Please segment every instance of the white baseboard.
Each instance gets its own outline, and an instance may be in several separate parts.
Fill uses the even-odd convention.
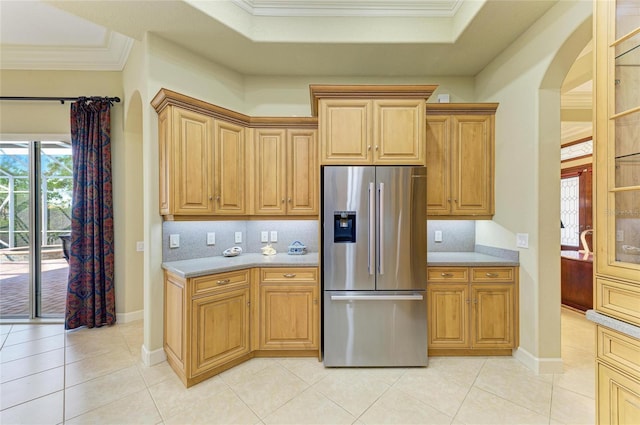
[[[563,373],[563,363],[562,358],[537,358],[521,347],[520,347],[514,351],[513,356],[527,367],[537,374],[556,374]]]
[[[144,344],[141,347],[141,357],[142,361],[145,366],[152,366],[161,363],[166,360],[166,354],[163,348],[157,349],[152,351],[148,351]]]
[[[116,313],[116,321],[120,323],[128,323],[140,320],[143,320],[143,316],[144,310],[140,310],[136,311],[127,313]]]

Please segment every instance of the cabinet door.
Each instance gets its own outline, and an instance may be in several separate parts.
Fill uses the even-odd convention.
[[[320,159],[322,164],[347,164],[352,165],[372,163],[372,138],[371,134],[372,122],[372,101],[359,99],[320,99],[319,106]]]
[[[449,115],[435,115],[427,117],[426,136],[427,191],[427,215],[449,215],[451,208],[451,193],[450,176],[451,176],[450,157],[451,119]]]
[[[214,119],[191,111],[175,108],[173,112],[173,147],[170,153],[173,158],[173,200],[176,204],[172,209],[174,214],[207,214],[212,212],[212,196],[213,190],[211,138]]]
[[[428,284],[427,288],[428,304],[428,348],[469,348],[469,284]]]
[[[170,172],[174,167],[168,162],[173,159],[171,151],[172,125],[171,115],[172,107],[168,107],[158,114],[159,168],[159,207],[160,215],[166,215],[171,214],[170,190],[172,189]]]
[[[640,382],[628,375],[611,368],[604,364],[598,362],[597,367],[597,398],[598,402],[597,411],[597,423],[602,424],[622,425],[629,424],[640,424]]]
[[[318,187],[319,173],[319,167],[317,161],[317,144],[316,140],[317,130],[288,130],[287,135],[287,158],[287,213],[291,215],[318,215],[319,191]]]
[[[493,137],[494,115],[452,115],[452,154],[451,158],[452,176],[452,215],[490,215],[494,214],[493,189]]]
[[[403,164],[414,165],[425,165],[425,99],[385,99],[383,100],[373,100],[374,129],[373,134],[374,156],[373,161],[377,164],[388,164],[399,165]]]
[[[256,158],[254,187],[255,191],[255,213],[280,215],[286,213],[286,183],[285,179],[286,171],[286,142],[284,129],[255,129],[255,146]]]
[[[471,284],[471,301],[472,305],[471,320],[471,342],[472,348],[513,348],[514,342],[514,284]]]
[[[246,178],[245,153],[245,131],[243,127],[222,121],[215,120],[215,184],[216,192],[214,212],[218,214],[231,215],[241,215],[246,214],[245,184]]]
[[[300,349],[318,349],[318,337],[319,319],[318,302],[319,292],[317,283],[291,285],[286,283],[260,283],[260,349],[264,350],[273,349],[281,350]]]
[[[250,315],[249,298],[250,294],[249,285],[244,287],[201,298],[197,298],[192,301],[192,310],[191,377],[238,358],[250,352],[250,342],[249,323]]]

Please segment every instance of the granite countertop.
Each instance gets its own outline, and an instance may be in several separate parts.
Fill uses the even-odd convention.
[[[502,257],[476,252],[429,252],[427,255],[427,266],[459,266],[463,267],[484,266],[508,266],[506,267],[520,266],[518,261]]]
[[[267,256],[257,253],[244,253],[235,257],[228,257],[218,256],[167,262],[162,263],[162,268],[181,277],[188,278],[223,272],[231,271],[255,267],[307,267],[318,266],[318,253],[309,253],[302,255],[289,255],[285,253],[281,253],[271,256]]]
[[[609,316],[607,316],[594,310],[586,310],[586,318],[591,321],[595,323],[606,327],[622,333],[629,336],[633,338],[640,339],[640,327],[617,319]]]

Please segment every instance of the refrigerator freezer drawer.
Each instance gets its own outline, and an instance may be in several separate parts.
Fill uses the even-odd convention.
[[[371,291],[366,292],[324,291],[324,362],[326,367],[345,367],[349,366],[372,367],[402,367],[427,365],[427,335],[426,294],[422,291],[412,291],[407,293]]]

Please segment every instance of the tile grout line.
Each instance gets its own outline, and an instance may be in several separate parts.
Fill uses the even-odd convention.
[[[465,402],[469,394],[474,387],[477,380],[480,374],[485,367],[488,359],[489,358],[485,357],[482,366],[479,368],[473,381],[469,387],[466,393],[454,415],[452,417],[452,424],[456,419],[456,418]]]

